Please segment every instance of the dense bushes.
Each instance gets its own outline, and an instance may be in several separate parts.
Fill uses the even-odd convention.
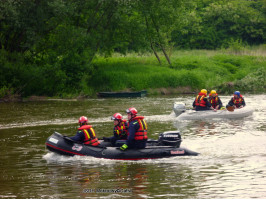
[[[41,65],[37,62],[27,62],[23,54],[16,53],[8,54],[3,50],[1,50],[0,59],[0,78],[1,80],[0,85],[0,89],[10,92],[7,94],[19,94],[23,96],[37,95],[56,96],[60,96],[62,97],[72,95],[76,96],[83,91],[84,83],[82,87],[82,81],[86,81],[86,86],[89,81],[88,79],[91,75],[94,67],[84,62],[84,58],[79,57],[76,55],[71,55],[71,56],[52,61],[48,61],[51,59],[51,55],[44,58]],[[3,94],[0,98],[4,96]]]
[[[231,93],[233,87],[235,90],[246,91],[244,92],[255,93],[265,93],[266,89],[266,68],[264,67],[263,69],[263,67],[258,69],[254,72],[249,74],[243,78],[232,83],[224,83],[220,85],[219,86],[221,92],[226,93]]]

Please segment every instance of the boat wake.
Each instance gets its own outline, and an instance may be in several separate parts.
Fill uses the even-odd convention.
[[[82,164],[88,165],[92,165],[92,162],[94,166],[105,165],[115,165],[121,163],[125,163],[152,164],[162,163],[171,164],[181,164],[185,162],[190,163],[197,163],[199,159],[195,156],[195,158],[193,155],[193,158],[190,156],[179,157],[177,160],[176,157],[168,158],[153,159],[139,160],[138,161],[132,160],[117,160],[111,159],[97,158],[89,156],[75,156],[71,157],[57,154],[52,152],[49,152],[43,156],[43,159],[47,161],[48,164],[54,164],[59,165],[57,164],[70,165],[77,165],[77,163]],[[190,161],[194,160],[194,162]]]

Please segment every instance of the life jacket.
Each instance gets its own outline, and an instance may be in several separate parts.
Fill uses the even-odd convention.
[[[85,137],[84,144],[88,145],[97,146],[101,143],[98,142],[98,140],[94,131],[94,130],[91,125],[84,125],[79,128],[78,129],[78,130],[83,131]]]
[[[123,140],[123,139],[126,140],[128,135],[128,125],[126,121],[127,120],[122,120],[122,122],[120,122],[120,124],[114,127],[114,134],[118,136],[119,138]]]
[[[204,101],[204,98],[208,96],[204,93],[199,93],[196,98],[195,101],[195,105],[197,106],[204,107],[208,106],[206,104],[206,101]]]
[[[143,116],[138,116],[134,118],[133,117],[132,121],[137,121],[140,127],[137,131],[136,131],[134,139],[137,140],[146,140],[148,139],[147,132],[147,125],[145,121]]]
[[[219,101],[218,97],[218,94],[216,94],[216,97],[212,97],[210,93],[209,100],[210,104],[211,103],[213,108],[215,108],[218,104],[218,99]]]
[[[241,94],[239,98],[237,98],[233,97],[233,101],[234,105],[238,108],[242,105],[243,105],[243,102],[244,100],[242,95]]]

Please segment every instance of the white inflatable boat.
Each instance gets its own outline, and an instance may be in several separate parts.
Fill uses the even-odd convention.
[[[175,102],[174,105],[173,109],[175,114],[176,115],[178,120],[202,120],[207,119],[220,118],[233,119],[246,117],[252,115],[252,114],[254,110],[252,107],[246,106],[245,107],[240,109],[236,109],[233,111],[231,111],[231,112],[225,109],[223,110],[217,110],[216,112],[212,110],[204,111],[187,110],[186,111],[185,104],[181,102]]]

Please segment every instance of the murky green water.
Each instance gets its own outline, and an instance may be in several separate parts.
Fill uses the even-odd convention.
[[[179,100],[191,106],[194,96],[132,99],[99,99],[80,101],[52,101],[13,103],[0,103],[0,140],[1,144],[0,181],[0,198],[266,198],[266,95],[256,95],[254,96],[246,96],[246,102],[254,107],[255,111],[252,116],[236,120],[178,121],[171,114],[173,103]],[[125,109],[134,105],[140,113],[146,117],[149,128],[149,138],[157,139],[159,133],[168,130],[180,130],[183,137],[182,146],[201,153],[199,157],[180,157],[164,159],[140,161],[117,161],[92,158],[76,157],[71,158],[57,155],[46,150],[44,144],[47,138],[55,131],[71,136],[75,134],[77,126],[77,121],[80,116],[86,115],[93,126],[98,137],[112,135],[113,124],[109,117],[116,112],[125,113]],[[230,96],[221,96],[225,105],[228,101]]]

